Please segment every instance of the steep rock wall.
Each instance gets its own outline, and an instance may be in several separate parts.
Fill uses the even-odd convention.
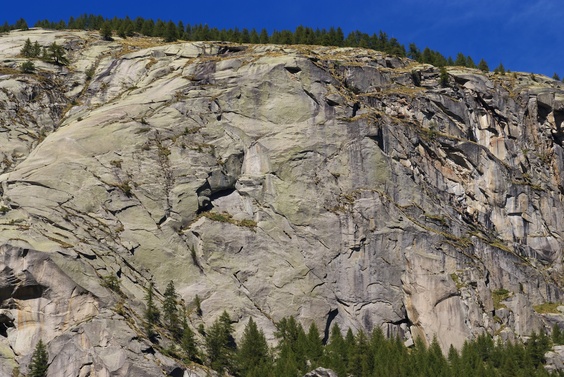
[[[562,301],[562,194],[564,94],[562,84],[544,77],[519,73],[503,75],[485,74],[475,70],[449,68],[449,85],[441,87],[438,68],[365,50],[348,48],[229,45],[218,43],[181,43],[148,47],[134,41],[103,42],[87,33],[33,31],[0,37],[5,66],[18,67],[17,46],[27,38],[63,41],[72,57],[68,70],[46,65],[39,75],[4,74],[0,78],[2,113],[2,151],[10,163],[3,164],[1,232],[5,260],[28,252],[57,269],[64,278],[43,284],[58,292],[53,298],[44,290],[31,298],[13,294],[11,261],[1,272],[8,294],[0,303],[7,319],[28,313],[28,320],[8,321],[0,356],[25,369],[32,350],[17,340],[46,338],[51,356],[60,354],[61,342],[89,356],[56,370],[79,376],[88,367],[93,375],[125,375],[141,364],[145,374],[177,373],[180,368],[140,335],[144,289],[152,279],[162,291],[171,278],[187,304],[197,295],[202,299],[203,319],[193,313],[191,324],[212,323],[224,309],[233,316],[238,333],[251,315],[272,340],[275,322],[290,315],[327,331],[332,324],[370,331],[376,326],[409,340],[417,336],[429,342],[435,335],[444,349],[484,332],[511,339],[525,336],[563,318],[560,314],[540,315],[533,305]],[[64,325],[41,315],[32,300],[46,300],[63,313],[77,294],[90,306],[87,317],[65,317]],[[30,125],[45,130],[40,138],[25,139],[15,158],[12,138]],[[105,276],[119,276],[123,297],[103,286]],[[25,95],[36,90],[35,102]],[[56,86],[37,85],[54,81]]]

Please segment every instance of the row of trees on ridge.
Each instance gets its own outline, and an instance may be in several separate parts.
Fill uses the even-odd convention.
[[[85,14],[78,17],[70,17],[66,23],[63,19],[59,21],[41,20],[33,26],[51,29],[70,29],[99,30],[104,39],[111,39],[114,33],[123,38],[131,37],[137,34],[145,36],[162,38],[169,43],[179,39],[190,41],[226,41],[240,43],[269,44],[292,44],[321,45],[345,47],[361,47],[381,51],[398,56],[411,58],[420,62],[441,66],[455,65],[489,70],[487,64],[483,59],[476,65],[471,57],[460,53],[453,59],[427,47],[422,50],[412,42],[407,49],[395,38],[389,36],[383,31],[371,35],[360,31],[353,31],[346,35],[340,27],[325,29],[315,29],[299,25],[294,31],[288,30],[274,30],[271,34],[265,29],[260,30],[243,28],[221,29],[202,24],[190,25],[180,21],[176,23],[169,21],[146,19],[139,17],[132,19],[128,17],[107,19],[99,15]],[[12,25],[6,23],[0,27],[0,32],[16,29],[28,29],[27,24],[23,18]]]
[[[100,15],[84,14],[78,17],[70,17],[68,21],[59,21],[41,20],[35,23],[35,27],[60,30],[65,29],[99,30],[104,39],[111,40],[114,33],[123,38],[132,37],[137,34],[145,36],[162,38],[167,42],[172,42],[177,40],[196,41],[226,41],[238,43],[269,44],[298,44],[369,48],[402,57],[408,57],[417,61],[441,67],[446,66],[459,66],[471,68],[477,68],[485,72],[490,70],[488,63],[483,58],[476,64],[473,58],[460,52],[455,58],[446,57],[439,52],[426,47],[422,50],[414,43],[409,44],[407,50],[396,38],[390,37],[383,31],[371,35],[357,30],[346,35],[340,27],[325,29],[315,29],[299,25],[294,31],[288,30],[274,30],[271,34],[264,28],[260,30],[243,28],[223,29],[210,27],[206,24],[185,25],[182,21],[175,23],[171,21],[166,22],[160,19],[155,20],[139,17],[132,19],[128,17],[122,18],[115,17],[110,19]],[[28,30],[28,23],[22,18],[11,25],[7,22],[0,26],[0,33],[16,29]],[[501,62],[494,71],[501,74],[505,74],[505,68]],[[560,80],[560,76],[555,72],[552,79]]]

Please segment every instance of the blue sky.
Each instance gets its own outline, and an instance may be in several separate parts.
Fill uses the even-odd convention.
[[[302,0],[268,1],[248,0],[184,1],[114,0],[36,0],[18,1],[0,0],[5,3],[0,7],[0,21],[12,23],[23,16],[31,26],[39,19],[60,20],[86,13],[100,14],[107,17],[140,17],[178,21],[193,24],[201,23],[220,28],[252,28],[272,30],[293,29],[299,25],[323,28],[340,26],[346,32],[357,30],[371,34],[381,30],[394,37],[407,47],[412,41],[422,49],[427,46],[454,58],[459,51],[472,56],[476,63],[483,57],[493,70],[501,61],[506,69],[544,74],[551,77],[555,72],[564,78],[564,3],[557,0],[391,0],[382,1],[336,0],[312,1]]]

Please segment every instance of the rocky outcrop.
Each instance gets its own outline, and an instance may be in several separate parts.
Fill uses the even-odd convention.
[[[337,375],[334,371],[324,368],[320,367],[306,374],[304,377],[337,377]]]
[[[485,332],[507,339],[525,337],[551,322],[533,308],[538,304],[562,301],[562,230],[564,90],[561,83],[544,77],[518,73],[504,75],[484,74],[476,70],[449,68],[449,85],[441,88],[437,68],[367,50],[326,47],[230,45],[198,42],[163,45],[144,38],[101,42],[97,34],[35,30],[0,36],[2,72],[0,79],[0,152],[4,155],[1,196],[0,350],[1,372],[8,376],[15,365],[25,372],[36,339],[48,343],[52,375],[180,375],[186,367],[164,356],[159,347],[144,338],[141,331],[144,289],[152,280],[160,292],[171,278],[187,304],[198,294],[204,316],[191,315],[192,324],[212,323],[224,309],[230,313],[239,334],[251,315],[272,341],[275,321],[292,314],[306,326],[314,322],[326,333],[334,323],[357,330],[382,327],[387,334],[430,341],[435,335],[444,349]],[[66,47],[72,62],[67,69],[38,62],[39,74],[19,74],[19,49],[27,38],[47,44],[55,40]],[[121,294],[106,288],[105,277],[118,276]]]

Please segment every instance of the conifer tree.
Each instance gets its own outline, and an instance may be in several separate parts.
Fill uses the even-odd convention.
[[[145,320],[145,330],[148,337],[152,338],[156,335],[154,330],[154,326],[158,323],[160,317],[160,313],[154,301],[154,283],[150,282],[145,298],[146,309],[144,314]]]
[[[33,51],[33,46],[29,38],[27,38],[27,39],[24,44],[24,45],[20,51],[20,54],[25,57],[28,58],[32,57]]]
[[[310,364],[311,369],[315,369],[316,367],[320,366],[319,363],[323,355],[323,345],[321,337],[316,325],[312,323],[309,328],[307,335],[307,339],[306,354],[308,360]]]
[[[164,32],[164,41],[168,43],[176,41],[178,38],[177,28],[175,24],[171,21],[168,21],[167,26],[166,24],[166,29]]]
[[[248,377],[258,377],[267,376],[271,374],[273,362],[267,342],[263,332],[259,329],[251,317],[246,325],[237,353],[237,361],[238,371],[241,376]]]
[[[250,43],[255,44],[259,44],[260,42],[260,38],[258,32],[253,28],[250,33]]]
[[[112,35],[112,26],[110,22],[109,21],[105,21],[107,22],[104,22],[100,30],[100,36],[101,36],[103,40],[110,41],[112,41],[113,40]]]
[[[31,53],[31,57],[32,57],[36,58],[40,56],[41,52],[41,47],[37,41],[35,41],[32,46]]]
[[[163,312],[163,317],[165,324],[167,328],[175,338],[178,338],[181,334],[182,329],[180,328],[179,323],[178,311],[177,304],[178,296],[175,289],[172,279],[168,284],[166,288],[164,293]]]
[[[48,367],[48,354],[45,346],[41,339],[40,339],[36,346],[31,359],[29,370],[29,377],[45,377],[47,373]]]
[[[201,304],[201,300],[197,294],[196,295],[194,301],[195,311],[196,309],[196,314],[200,317],[201,317],[203,313],[202,311]]]
[[[167,29],[166,25],[164,21],[160,19],[157,19],[153,29],[153,36],[158,37],[165,37],[166,29]]]
[[[192,361],[199,361],[198,352],[196,345],[195,335],[191,328],[189,327],[187,317],[187,310],[184,306],[183,310],[182,333],[181,342],[181,346],[186,355],[186,359]]]
[[[28,24],[27,23],[24,18],[21,18],[17,20],[14,26],[14,29],[29,30]]]
[[[485,60],[483,59],[481,59],[478,65],[478,69],[479,69],[484,72],[489,72],[489,68]]]
[[[31,61],[29,60],[23,63],[22,63],[20,68],[23,73],[32,73],[34,72],[36,68],[34,63]]]
[[[456,61],[455,59],[454,64],[456,66],[466,67],[467,65],[467,60],[464,54],[459,52],[456,57]]]
[[[233,371],[234,367],[234,357],[236,349],[236,344],[232,334],[233,331],[229,315],[224,311],[220,317],[214,322],[207,332],[206,337],[206,346],[207,354],[211,368],[217,371],[221,374],[225,371]]]
[[[141,29],[141,34],[145,35],[146,36],[153,36],[153,33],[155,25],[153,20],[152,19],[148,19],[146,20],[145,20]]]
[[[65,56],[65,51],[63,47],[59,45],[54,41],[48,48],[49,54],[50,59],[56,64],[61,65],[65,65],[69,63],[68,59]]]
[[[440,84],[443,88],[444,87],[448,86],[449,75],[445,67],[441,65],[440,70],[439,78]]]
[[[414,60],[419,61],[421,60],[421,52],[414,42],[409,45],[409,49],[407,55],[409,58]]]
[[[552,329],[552,333],[551,335],[553,344],[556,345],[560,345],[564,343],[564,334],[558,325],[559,324],[554,324],[553,328]]]
[[[437,339],[435,335],[427,352],[427,375],[439,377],[443,376],[446,377],[450,376],[447,361],[443,354]]]
[[[505,68],[501,62],[498,66],[498,67],[495,68],[494,72],[497,73],[502,74],[500,75],[505,75],[506,71]]]
[[[269,36],[267,30],[263,28],[260,33],[259,38],[261,44],[265,44],[269,43]]]
[[[276,362],[277,371],[284,368],[295,367],[295,372],[303,374],[306,372],[306,359],[307,337],[301,325],[292,317],[284,318],[279,322],[276,325],[277,330],[274,335],[279,339],[278,350],[278,354],[279,356]]]
[[[348,355],[346,345],[339,326],[336,323],[332,328],[329,338],[329,342],[325,349],[324,360],[324,364],[336,372],[338,376],[345,376],[348,362]]]

